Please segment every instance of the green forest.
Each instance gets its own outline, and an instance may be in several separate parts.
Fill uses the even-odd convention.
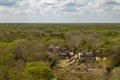
[[[120,24],[19,24],[15,23],[17,24],[0,24],[0,80],[120,80],[120,28]],[[51,57],[49,53],[48,49],[51,44],[58,44],[63,47],[67,48],[70,52],[74,52],[74,55],[76,55],[80,52],[84,50],[88,50],[94,52],[96,56],[96,60],[93,62],[82,62],[77,59],[77,62],[73,64],[60,68],[58,68],[58,64],[60,65],[60,62],[65,60],[60,59],[59,56],[55,55]],[[62,66],[64,64],[62,63],[61,63]]]

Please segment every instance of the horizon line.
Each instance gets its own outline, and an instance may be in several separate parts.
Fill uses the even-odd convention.
[[[0,24],[120,24],[120,22],[87,22],[89,23],[83,22],[7,22],[1,23],[0,21]]]

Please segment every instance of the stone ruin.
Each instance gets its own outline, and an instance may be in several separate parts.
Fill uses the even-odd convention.
[[[72,57],[73,55],[74,57],[74,53],[70,51],[65,47],[63,47],[58,44],[54,44],[50,45],[50,46],[48,50],[49,54],[56,55],[62,59],[68,59]]]
[[[94,53],[91,51],[81,51],[83,52],[79,52],[78,54],[80,62],[94,62],[96,59],[95,53]]]
[[[77,54],[73,54],[75,53],[70,51],[65,47],[61,46],[58,44],[51,44],[48,50],[49,54],[52,55],[56,55],[61,59],[68,59],[66,60],[71,61],[75,60],[73,61],[87,62],[94,62],[96,60],[96,56],[94,52],[85,50],[82,51]]]

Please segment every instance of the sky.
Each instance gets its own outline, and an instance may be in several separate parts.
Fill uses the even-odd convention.
[[[120,0],[0,0],[0,23],[120,23]]]

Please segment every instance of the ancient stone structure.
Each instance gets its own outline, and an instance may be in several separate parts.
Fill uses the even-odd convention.
[[[49,50],[48,50],[50,54],[55,55],[57,55],[59,58],[64,59],[68,59],[72,57],[73,55],[74,57],[74,53],[69,51],[66,47],[61,47],[60,45],[56,44],[52,44],[51,46],[50,44]]]
[[[78,54],[80,62],[94,62],[96,58],[95,59],[95,54],[93,52],[89,51],[81,51],[83,52],[79,52]]]

